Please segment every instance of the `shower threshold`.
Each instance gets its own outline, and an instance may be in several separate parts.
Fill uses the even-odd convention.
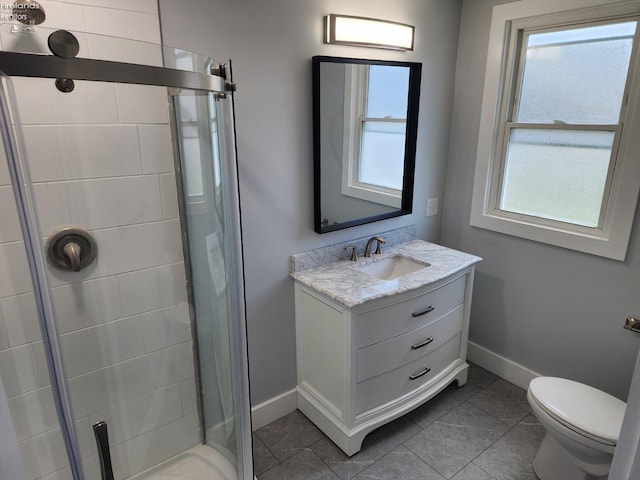
[[[198,445],[162,463],[129,478],[129,480],[237,480],[237,475],[234,467],[225,457],[215,450],[207,445]]]

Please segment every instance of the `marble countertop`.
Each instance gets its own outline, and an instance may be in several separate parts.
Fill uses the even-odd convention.
[[[384,249],[382,255],[375,255],[371,258],[361,258],[356,262],[344,260],[290,274],[294,279],[326,295],[350,308],[369,301],[416,289],[443,279],[482,260],[483,258],[420,240],[414,240]],[[404,256],[419,262],[431,264],[428,267],[392,280],[381,280],[358,270],[358,267],[397,255]]]

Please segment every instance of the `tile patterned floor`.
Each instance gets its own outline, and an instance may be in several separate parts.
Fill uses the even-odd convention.
[[[460,388],[452,384],[432,400],[414,411],[378,429],[367,436],[359,453],[349,458],[303,415],[296,411],[254,432],[254,467],[258,480],[537,480],[530,465],[545,432],[530,411],[525,391],[479,367],[471,365],[467,384]]]

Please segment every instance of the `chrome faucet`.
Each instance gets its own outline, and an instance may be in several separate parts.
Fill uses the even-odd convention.
[[[375,240],[377,243],[377,247],[374,253],[377,254],[381,254],[382,252],[381,248],[381,244],[386,243],[386,242],[383,237],[375,236],[369,239],[366,245],[364,256],[367,257],[371,257],[372,255],[372,244]]]

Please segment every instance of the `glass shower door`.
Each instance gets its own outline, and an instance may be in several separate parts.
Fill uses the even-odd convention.
[[[98,258],[81,271],[60,271],[48,265],[43,273],[50,281],[59,342],[64,363],[82,464],[86,479],[101,479],[100,461],[92,426],[103,421],[108,424],[110,455],[115,479],[144,479],[168,471],[176,478],[190,478],[184,469],[195,469],[202,480],[250,478],[250,439],[246,370],[246,345],[237,339],[244,334],[242,272],[235,172],[230,99],[183,90],[177,98],[205,99],[206,115],[193,117],[183,126],[173,120],[166,87],[76,80],[72,93],[57,92],[54,78],[13,78],[42,238],[38,248],[44,248],[44,239],[69,226],[84,228],[96,240]],[[21,234],[12,233],[16,222],[2,196],[0,246],[0,371],[28,480],[69,480],[73,478],[48,384],[49,377],[33,307],[29,273],[20,262],[25,256]],[[194,190],[200,201],[194,210],[177,199],[194,191],[193,181],[183,176],[199,165],[202,177]],[[184,161],[174,164],[172,129],[184,137],[176,140]],[[11,194],[2,163],[0,167],[0,196]],[[187,127],[197,130],[198,157],[194,157],[194,134]],[[0,442],[7,431],[0,426]],[[175,111],[188,113],[181,105]]]
[[[6,444],[10,450],[20,452],[24,464],[22,469],[14,457],[9,467],[15,477],[39,478],[44,470],[55,468],[60,465],[76,478],[82,478],[82,468],[77,441],[75,421],[70,409],[70,397],[59,346],[49,340],[56,329],[51,296],[51,289],[46,276],[44,255],[40,248],[40,235],[35,204],[35,196],[29,170],[26,165],[23,136],[12,82],[6,75],[0,73],[0,132],[5,162],[0,176],[3,183],[9,182],[12,199],[6,198],[9,189],[4,189],[3,229],[2,238],[15,241],[3,244],[2,260],[0,264],[0,283],[4,287],[0,295],[2,299],[2,361],[0,367],[8,389],[2,388],[0,407],[3,419],[10,419],[12,426],[3,425],[0,431],[4,456]],[[41,342],[37,340],[36,329],[41,336]]]
[[[248,409],[248,396],[242,385],[243,374],[239,369],[238,353],[231,348],[237,336],[244,336],[236,329],[244,327],[240,319],[244,318],[242,263],[240,258],[238,221],[232,214],[237,208],[235,162],[228,160],[236,155],[233,134],[231,98],[223,93],[202,93],[183,89],[174,96],[174,112],[180,158],[182,158],[181,185],[187,243],[185,247],[189,253],[190,303],[194,306],[192,327],[197,336],[197,363],[200,403],[202,409],[204,442],[223,454],[242,471],[250,456],[243,458],[243,451],[248,451],[247,446],[242,447],[242,431],[250,426],[243,423],[236,406],[243,405]]]

